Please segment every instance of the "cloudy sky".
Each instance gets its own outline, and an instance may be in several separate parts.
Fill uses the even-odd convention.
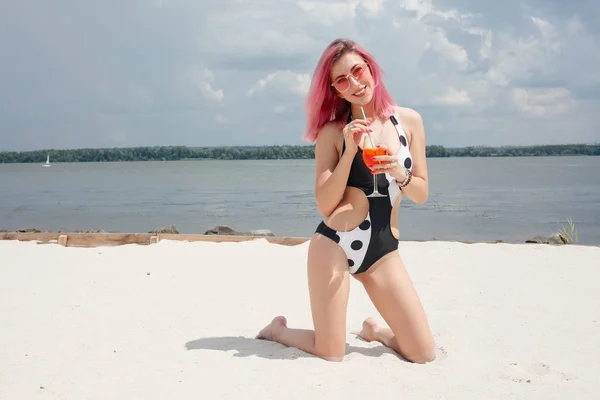
[[[600,142],[600,2],[593,0],[499,0],[342,0],[338,1],[276,0],[115,0],[89,1],[9,0],[0,4],[0,150],[171,145],[203,146],[238,145],[307,144],[301,138],[304,125],[303,103],[315,64],[326,45],[337,36],[355,39],[375,55],[385,72],[385,83],[399,105],[417,109],[424,118],[428,143],[449,146],[488,145],[515,145]]]

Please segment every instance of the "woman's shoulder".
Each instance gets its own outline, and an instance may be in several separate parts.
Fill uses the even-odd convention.
[[[415,110],[411,108],[406,107],[394,106],[394,110],[395,114],[398,118],[401,124],[407,131],[407,139],[411,144],[415,135],[422,136],[423,128],[423,121],[421,115]]]
[[[342,131],[342,127],[339,121],[327,121],[319,130],[317,136],[317,141],[330,141],[334,142],[339,139]]]
[[[396,105],[394,108],[395,114],[402,120],[408,124],[413,127],[422,124],[422,117],[419,112],[411,108],[407,107],[401,107]]]
[[[319,129],[316,140],[316,147],[320,149],[328,149],[324,152],[326,153],[330,151],[335,151],[340,158],[343,148],[343,136],[342,132],[343,126],[337,121],[330,121],[326,123]]]

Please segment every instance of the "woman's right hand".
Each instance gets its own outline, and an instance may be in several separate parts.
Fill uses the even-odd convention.
[[[358,146],[361,141],[363,133],[369,133],[373,130],[369,127],[370,123],[370,120],[360,119],[354,119],[343,128],[343,132],[346,148],[351,154],[355,154],[358,150]]]

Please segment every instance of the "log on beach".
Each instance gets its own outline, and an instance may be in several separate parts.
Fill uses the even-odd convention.
[[[80,230],[71,232],[63,228],[58,232],[43,232],[35,228],[21,229],[16,232],[0,231],[0,240],[36,241],[42,244],[57,243],[69,247],[86,247],[113,246],[133,244],[146,245],[155,244],[162,240],[225,242],[236,242],[252,240],[259,238],[266,238],[269,242],[284,245],[297,245],[305,242],[309,238],[295,237],[283,237],[275,236],[272,231],[265,229],[252,230],[247,232],[235,230],[226,225],[219,225],[208,230],[203,234],[181,234],[175,226],[157,228],[147,233],[134,233],[106,232],[100,229],[95,229],[85,232]]]
[[[178,228],[174,225],[157,228],[146,233],[125,233],[112,231],[108,232],[97,228],[86,231],[80,230],[70,231],[62,227],[58,232],[42,231],[36,228],[24,228],[14,232],[0,228],[0,240],[11,240],[38,241],[42,243],[59,243],[64,245],[82,247],[88,247],[110,245],[136,244],[149,245],[165,239],[173,240],[190,241],[232,242],[249,240],[262,237],[267,238],[269,242],[287,244],[300,244],[310,239],[306,237],[286,237],[276,236],[270,229],[258,229],[247,231],[238,231],[227,225],[219,225],[207,230],[202,234],[181,234]],[[524,241],[523,243],[557,245],[572,244],[563,233],[553,233],[548,235],[540,235]],[[502,240],[486,241],[460,240],[456,242],[469,244],[484,243],[506,243]],[[438,237],[433,237],[430,241],[441,241]],[[421,242],[425,242],[430,240],[415,240]]]

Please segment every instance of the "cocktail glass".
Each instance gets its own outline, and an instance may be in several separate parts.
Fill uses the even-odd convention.
[[[372,157],[377,156],[385,155],[386,153],[385,149],[374,147],[368,147],[362,149],[362,155],[363,161],[368,168],[372,171],[376,171],[373,166],[384,163],[384,161],[378,160],[373,160]],[[374,189],[372,193],[365,197],[385,197],[385,195],[380,193],[378,190],[377,178],[380,173],[373,173]]]
[[[362,155],[363,161],[368,168],[372,171],[377,171],[372,167],[375,165],[385,163],[381,160],[375,160],[371,159],[375,156],[385,155],[386,151],[382,148],[378,148],[373,140],[372,136],[368,132],[369,142],[372,147],[365,147],[362,151]],[[365,197],[387,197],[378,191],[377,176],[381,173],[373,173],[374,189],[372,193]],[[363,107],[360,108],[364,120],[367,120]]]

